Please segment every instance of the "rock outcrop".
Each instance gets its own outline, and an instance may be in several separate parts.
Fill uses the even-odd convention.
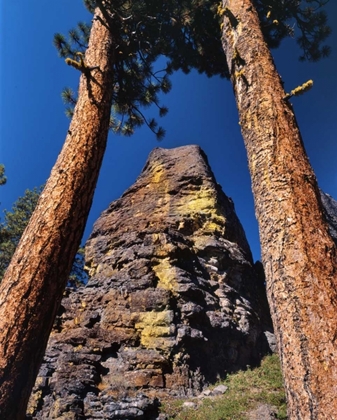
[[[97,221],[86,245],[86,264],[91,278],[86,286],[73,292],[68,290],[59,312],[29,405],[29,415],[34,419],[154,419],[157,415],[158,399],[169,396],[190,396],[200,393],[204,387],[231,372],[258,363],[269,349],[268,340],[272,335],[268,308],[264,292],[263,280],[257,274],[243,229],[236,215],[232,201],[225,195],[215,180],[204,154],[198,146],[188,146],[170,150],[156,148],[151,154],[139,178],[119,199],[113,202]]]
[[[320,190],[321,198],[324,209],[324,213],[329,226],[329,232],[331,236],[336,244],[337,246],[337,201],[333,199],[330,195]]]

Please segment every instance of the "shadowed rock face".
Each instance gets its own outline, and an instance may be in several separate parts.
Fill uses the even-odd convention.
[[[320,190],[320,193],[323,206],[324,210],[324,214],[329,226],[329,232],[332,238],[336,244],[337,246],[337,201],[332,198],[329,194],[327,194]]]
[[[86,245],[86,264],[91,278],[86,286],[74,292],[66,292],[30,402],[29,411],[33,419],[143,419],[156,418],[157,399],[168,395],[175,396],[195,395],[205,386],[232,371],[257,364],[269,349],[267,339],[272,335],[263,282],[253,266],[251,254],[243,229],[235,213],[233,204],[216,182],[204,154],[198,146],[188,146],[170,150],[156,148],[151,154],[139,178],[119,199],[113,202],[97,221]]]

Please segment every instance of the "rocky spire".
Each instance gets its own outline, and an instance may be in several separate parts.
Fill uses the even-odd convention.
[[[151,153],[141,174],[134,184],[100,216],[86,245],[86,263],[90,278],[88,284],[74,292],[67,292],[57,319],[30,403],[29,412],[33,419],[57,418],[61,419],[132,418],[156,418],[156,400],[161,397],[194,395],[229,372],[257,364],[269,349],[268,338],[272,337],[268,307],[265,297],[263,280],[257,274],[243,229],[235,212],[232,200],[227,197],[216,182],[203,151],[197,146],[186,146],[170,150],[158,148]]]

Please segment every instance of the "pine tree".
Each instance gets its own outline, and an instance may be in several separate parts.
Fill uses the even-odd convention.
[[[308,160],[289,98],[307,89],[312,85],[311,81],[286,95],[266,41],[275,46],[289,33],[288,19],[292,17],[297,20],[300,33],[298,40],[303,52],[301,59],[315,61],[329,53],[329,49],[321,44],[330,32],[326,24],[326,15],[317,8],[323,5],[322,1],[280,1],[224,0],[220,8],[223,46],[238,108],[241,130],[246,147],[261,241],[262,259],[266,276],[267,292],[281,359],[287,397],[289,419],[321,419],[334,418],[337,411],[337,347],[336,342],[337,270],[336,248],[328,232],[328,227],[323,215],[323,209],[315,175]]]
[[[156,134],[158,141],[163,138],[165,131],[154,118],[147,119],[141,109],[153,105],[158,108],[160,117],[165,116],[169,109],[160,105],[158,94],[170,92],[171,87],[170,76],[174,70],[182,69],[186,74],[194,67],[201,73],[205,73],[209,76],[217,75],[228,77],[225,58],[223,54],[219,36],[220,32],[218,27],[214,25],[214,14],[210,7],[211,1],[178,1],[169,2],[148,0],[144,2],[105,2],[112,14],[118,14],[119,18],[115,24],[114,32],[118,34],[115,69],[112,81],[113,88],[112,109],[110,120],[110,129],[116,134],[132,135],[137,127],[145,124]],[[87,47],[90,30],[90,25],[80,22],[77,27],[70,30],[67,37],[57,32],[54,38],[54,44],[61,57],[65,58],[67,63],[76,67],[80,66],[83,55]],[[77,98],[72,88],[65,88],[61,96],[66,105],[66,115],[72,118]],[[166,56],[169,60],[163,68],[155,71],[153,64],[159,56]],[[93,12],[95,2],[85,1],[88,10]],[[206,30],[199,29],[197,33],[190,23],[193,18],[193,25],[199,25]],[[196,8],[197,12],[192,15],[191,10]]]
[[[70,45],[60,36],[55,37],[61,54],[67,57],[65,62],[81,72],[78,95],[74,102],[72,118],[64,146],[54,166],[34,212],[0,284],[0,410],[0,417],[13,420],[24,419],[28,399],[41,363],[56,312],[59,306],[71,268],[72,262],[79,246],[91,204],[105,149],[109,127],[120,129],[126,134],[131,134],[134,128],[147,121],[139,108],[157,103],[157,93],[169,91],[168,77],[156,80],[156,74],[152,70],[152,64],[161,54],[169,56],[174,49],[179,54],[186,52],[179,60],[172,60],[165,73],[181,65],[189,72],[188,58],[203,71],[204,60],[197,60],[203,39],[195,45],[183,30],[178,31],[179,24],[189,19],[189,10],[178,1],[170,2],[151,0],[134,2],[101,0],[94,1],[86,0],[86,5],[94,14],[91,29],[81,28],[83,38],[87,33],[88,45],[82,46],[85,52],[67,49]],[[125,124],[121,126],[110,118],[113,102],[118,114],[126,116]],[[159,138],[164,134],[153,119],[147,123]],[[79,44],[74,33],[71,40]],[[166,113],[160,109],[161,115]]]
[[[112,99],[112,84],[117,43],[114,34],[108,29],[113,27],[113,22],[107,21],[112,15],[105,17],[98,7],[95,12],[88,48],[85,55],[85,65],[80,80],[78,99],[65,143],[43,191],[38,204],[23,235],[0,286],[0,376],[2,380],[0,386],[0,417],[15,420],[24,418],[28,399],[41,362],[55,315],[60,303],[71,268],[72,262],[79,246],[91,204],[106,144]]]

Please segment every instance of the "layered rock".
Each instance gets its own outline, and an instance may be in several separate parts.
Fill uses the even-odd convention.
[[[196,395],[208,384],[224,377],[226,373],[257,364],[269,349],[268,338],[272,335],[263,281],[257,274],[243,229],[236,215],[232,201],[225,195],[215,180],[204,154],[198,146],[187,146],[171,150],[155,149],[151,154],[139,178],[118,200],[114,201],[98,220],[86,245],[86,262],[90,277],[88,285],[74,292],[68,291],[63,300],[30,403],[29,412],[33,419],[146,419],[157,418],[158,397]]]

